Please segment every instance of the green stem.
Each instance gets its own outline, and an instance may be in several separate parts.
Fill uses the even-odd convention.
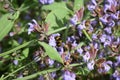
[[[67,27],[65,31],[64,40],[65,43],[68,33],[69,25],[67,23],[67,26],[65,27]]]
[[[27,80],[32,79],[40,75],[42,75],[48,73],[57,71],[61,69],[61,67],[57,68],[56,68],[45,70],[41,71],[36,73],[22,78],[14,79],[12,80]]]
[[[67,27],[64,27],[57,29],[53,31],[49,31],[46,35],[48,35],[48,36],[54,33],[67,29]]]
[[[27,42],[19,46],[8,51],[4,52],[0,54],[0,57],[3,57],[9,54],[10,54],[15,51],[20,49],[29,45],[32,45],[30,44],[36,41],[37,40],[33,40],[28,42]]]
[[[83,32],[85,35],[89,40],[90,41],[92,41],[91,37],[89,35],[86,31],[86,30],[83,29]]]

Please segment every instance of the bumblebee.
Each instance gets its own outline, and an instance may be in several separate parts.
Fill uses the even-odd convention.
[[[56,36],[55,38],[57,46],[60,47],[62,44],[62,40],[60,36]]]

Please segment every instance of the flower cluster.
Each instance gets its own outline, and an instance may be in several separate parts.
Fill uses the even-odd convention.
[[[66,37],[66,41],[64,41],[60,38],[62,38],[62,34],[58,33],[50,35],[48,39],[48,44],[51,46],[59,53],[63,60],[64,64],[64,65],[68,66],[69,64],[80,63],[84,63],[83,65],[85,68],[86,66],[89,71],[96,70],[96,73],[97,75],[102,74],[109,74],[109,73],[112,69],[112,74],[110,77],[110,78],[118,80],[120,79],[120,74],[118,69],[120,64],[120,54],[119,56],[120,50],[120,37],[116,36],[115,32],[120,25],[120,8],[119,10],[120,5],[120,1],[118,0],[107,0],[102,2],[101,0],[95,1],[97,0],[91,0],[87,5],[87,9],[90,11],[91,15],[89,19],[80,21],[79,16],[76,14],[69,20],[73,27],[71,29],[76,32]],[[63,80],[76,80],[76,74],[72,72],[71,73],[69,69],[67,71],[65,70],[64,69]],[[49,66],[60,66],[60,64],[52,60],[47,57],[46,59],[48,62]],[[31,26],[29,30],[29,35],[33,29],[33,25],[34,25],[38,24],[33,20],[34,24],[29,23],[30,27]],[[44,4],[50,4],[50,2],[40,0],[41,3]],[[115,58],[113,57],[117,57],[113,60],[110,58]],[[84,42],[85,43],[81,45],[82,42]],[[103,7],[100,6],[103,5]],[[70,33],[69,31],[68,34]],[[44,64],[39,64],[42,65]]]

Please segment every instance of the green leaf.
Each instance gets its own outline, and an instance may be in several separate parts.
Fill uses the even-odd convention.
[[[29,52],[29,48],[27,48],[23,50],[23,55],[26,57],[28,57]]]
[[[13,26],[13,24],[14,22],[10,20],[8,20],[8,18],[10,14],[5,14],[5,16],[4,14],[0,20],[0,42],[4,37],[5,36],[6,36]]]
[[[67,10],[63,9],[59,9],[55,10],[49,13],[47,16],[45,21],[49,24],[49,31],[54,31],[54,30],[64,26],[64,20],[67,16],[68,17],[69,12]],[[61,11],[61,12],[60,13],[60,11]]]
[[[29,48],[25,48],[22,52],[21,57],[20,55],[20,60],[22,60],[28,57],[29,52]]]
[[[49,25],[49,31],[54,31],[54,30],[64,26],[65,22],[66,19],[66,23],[68,18],[69,18],[69,14],[72,14],[71,10],[68,9],[65,2],[60,2],[58,3],[56,2],[50,5],[45,5],[41,8],[44,10],[51,10],[51,11],[47,16],[45,22],[47,22]]]
[[[20,44],[15,40],[13,40],[11,44],[13,47],[19,46]]]
[[[68,9],[65,2],[54,2],[53,4],[49,5],[43,5],[41,9],[44,10],[55,10],[59,9],[68,10],[66,11],[70,10]],[[62,12],[62,11],[61,10],[61,12]]]
[[[40,45],[44,47],[45,50],[47,55],[52,59],[57,61],[63,64],[63,61],[59,53],[52,47],[44,42],[39,42]]]
[[[10,17],[10,14],[6,14],[1,17],[0,22],[0,41],[6,36],[13,26],[14,22],[19,16],[20,12],[18,11],[12,16],[13,18],[13,20],[9,20],[8,18]]]
[[[74,0],[74,11],[77,11],[84,6],[84,0]]]

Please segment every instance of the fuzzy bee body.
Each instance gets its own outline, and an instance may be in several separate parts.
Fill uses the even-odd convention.
[[[57,46],[60,47],[62,44],[62,38],[61,40],[60,36],[56,36],[55,38]]]

